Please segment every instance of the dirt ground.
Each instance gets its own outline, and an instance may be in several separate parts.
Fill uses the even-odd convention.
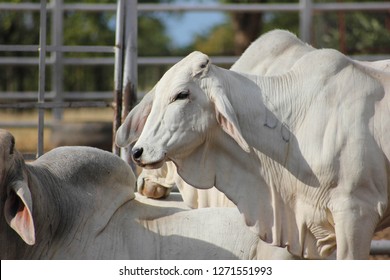
[[[76,123],[99,122],[109,122],[113,120],[113,115],[114,113],[112,108],[91,108],[75,109],[65,109],[63,115],[63,123],[70,124]],[[16,148],[23,153],[36,153],[38,140],[37,127],[6,127],[6,129],[14,135],[16,140]],[[10,110],[6,111],[0,111],[0,120],[7,122],[29,122],[38,123],[38,115],[36,111],[32,110]],[[47,126],[44,130],[44,151],[46,152],[52,149],[56,146],[52,139],[52,129]],[[45,112],[45,125],[53,121],[53,117],[51,112]]]

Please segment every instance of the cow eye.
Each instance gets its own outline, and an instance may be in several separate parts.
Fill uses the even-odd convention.
[[[189,92],[187,89],[186,91],[182,91],[177,94],[174,99],[174,101],[179,100],[183,100],[188,98],[190,93]]]

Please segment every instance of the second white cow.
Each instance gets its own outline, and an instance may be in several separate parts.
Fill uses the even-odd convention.
[[[356,63],[335,50],[313,50],[299,59],[288,73],[273,77],[261,77],[245,76],[212,65],[208,56],[198,52],[192,53],[170,69],[158,83],[153,94],[147,95],[135,109],[128,124],[130,133],[117,137],[118,144],[126,145],[138,137],[138,132],[142,131],[133,149],[133,158],[141,167],[158,168],[168,159],[177,165],[179,175],[188,183],[197,188],[208,188],[215,186],[226,194],[244,214],[247,223],[264,240],[276,246],[286,246],[294,255],[312,258],[324,258],[330,255],[337,249],[337,259],[359,259],[368,257],[371,239],[374,232],[388,226],[390,221],[389,198],[390,118],[390,74]]]

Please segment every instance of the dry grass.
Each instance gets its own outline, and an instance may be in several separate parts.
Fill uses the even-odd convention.
[[[63,117],[64,122],[71,123],[77,122],[100,121],[112,121],[113,117],[113,109],[109,108],[84,108],[82,109],[65,109]],[[17,149],[24,153],[36,153],[38,141],[38,137],[37,128],[5,128],[15,136]],[[4,111],[0,112],[0,117],[1,121],[14,121],[21,122],[25,121],[38,123],[38,114],[36,110],[19,110],[17,111]],[[44,149],[47,151],[53,148],[51,141],[51,128],[44,128]],[[53,119],[51,112],[45,112],[45,122],[51,122]]]

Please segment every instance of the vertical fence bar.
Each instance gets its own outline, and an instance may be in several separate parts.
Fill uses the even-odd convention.
[[[138,39],[137,27],[138,21],[138,16],[137,5],[138,1],[132,0],[126,0],[125,11],[125,32],[124,36],[125,46],[124,62],[123,87],[122,117],[123,120],[127,115],[131,109],[136,104],[137,76],[137,65],[138,45],[137,47]],[[130,164],[132,163],[129,149],[124,149],[122,157],[124,159]]]
[[[124,40],[125,42],[124,69],[123,86],[124,90],[123,99],[123,108],[122,117],[126,117],[131,108],[135,105],[136,101],[137,78],[137,64],[138,48],[137,44],[138,40],[137,35],[138,37],[137,26],[138,22],[137,1],[131,0],[127,0],[126,3],[125,28]]]
[[[39,73],[38,96],[38,104],[40,105],[44,103],[45,95],[45,86],[46,74],[45,70],[46,64],[45,66],[46,52],[46,31],[47,13],[46,0],[42,0],[40,8],[40,33],[39,46],[40,44],[39,51]],[[45,114],[44,108],[40,107],[38,110],[38,138],[37,157],[41,156],[44,152],[44,112]]]
[[[53,61],[52,72],[52,89],[55,94],[54,100],[57,102],[62,102],[63,100],[63,52],[58,49],[63,45],[63,0],[54,0],[54,4],[52,14],[52,45],[57,48],[52,54]],[[53,115],[54,121],[62,121],[63,110],[62,108],[53,108]]]
[[[304,42],[311,43],[311,29],[313,20],[312,18],[313,14],[312,5],[312,0],[300,0],[300,4],[299,23],[300,37]]]
[[[113,145],[112,150],[114,154],[120,156],[120,149],[115,144],[115,138],[116,132],[121,124],[122,112],[122,94],[123,86],[122,88],[123,80],[123,68],[124,46],[123,42],[124,38],[124,32],[125,10],[125,0],[118,0],[116,18],[116,26],[115,49],[115,55],[114,78],[114,109],[113,132]]]

